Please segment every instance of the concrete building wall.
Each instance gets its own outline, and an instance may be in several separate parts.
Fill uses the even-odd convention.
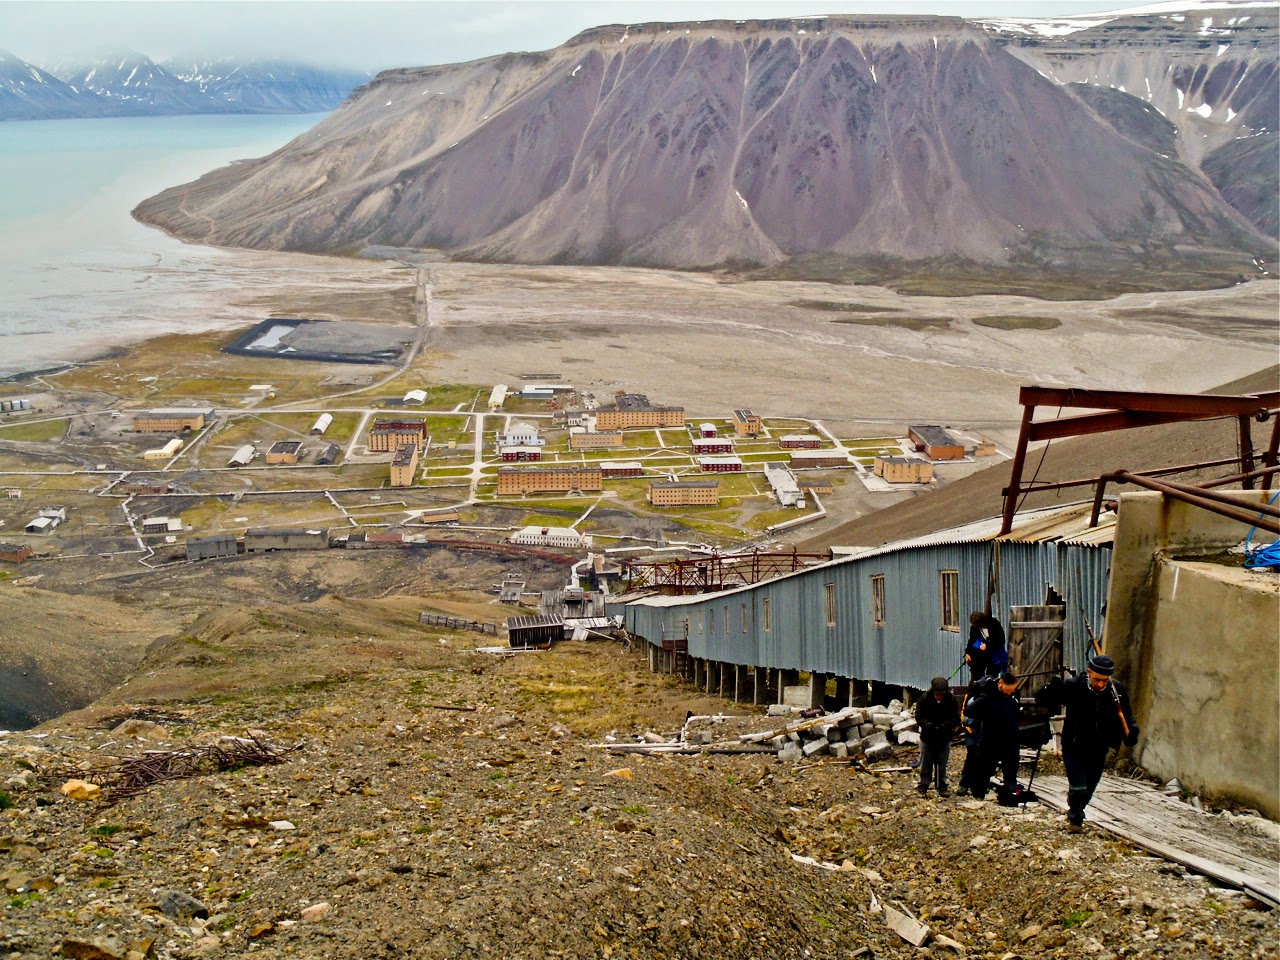
[[[1137,756],[1142,766],[1164,779],[1178,777],[1187,788],[1211,796],[1225,796],[1254,807],[1272,819],[1280,819],[1280,665],[1277,655],[1277,634],[1280,626],[1280,586],[1273,574],[1256,573],[1214,563],[1158,560],[1154,590],[1157,600],[1152,630],[1155,637],[1150,661],[1140,673],[1146,720]]]
[[[534,492],[567,492],[573,490],[596,492],[603,490],[602,473],[599,467],[587,468],[558,468],[536,469],[499,468],[497,479],[497,495],[519,495]]]
[[[1236,567],[1198,562],[1193,558],[1214,555],[1244,540],[1248,526],[1154,493],[1124,493],[1120,500],[1104,637],[1105,651],[1117,661],[1117,674],[1128,686],[1142,735],[1134,754],[1139,763],[1164,778],[1177,776],[1187,787],[1241,800],[1273,817],[1280,816],[1277,767],[1280,762],[1278,659],[1280,655],[1280,613],[1275,586],[1260,590],[1256,576]],[[1266,501],[1262,491],[1230,491],[1241,497]]]
[[[652,408],[633,410],[622,410],[610,408],[601,408],[596,411],[596,420],[597,430],[601,432],[634,428],[665,427],[678,427],[685,425],[685,412],[683,408]]]

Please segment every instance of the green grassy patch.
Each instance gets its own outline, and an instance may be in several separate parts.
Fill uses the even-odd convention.
[[[791,300],[791,305],[808,309],[832,312],[864,314],[897,313],[902,312],[901,308],[837,301],[807,300]]]
[[[973,323],[978,326],[1004,330],[1051,330],[1061,326],[1061,321],[1051,317],[1026,315],[992,315],[973,318]]]
[[[59,439],[65,434],[69,423],[67,417],[58,419],[19,423],[0,426],[0,439],[11,441],[28,442],[48,442]]]
[[[945,317],[932,317],[867,315],[856,317],[839,318],[832,321],[833,323],[902,328],[918,332],[936,329],[945,329],[952,323],[952,319]]]

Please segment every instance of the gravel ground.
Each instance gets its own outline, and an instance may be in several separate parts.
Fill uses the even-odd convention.
[[[43,957],[434,957],[834,958],[964,954],[971,957],[1276,957],[1280,931],[1276,912],[1093,829],[1072,836],[1049,809],[1010,810],[968,799],[919,799],[910,773],[878,773],[835,763],[783,765],[766,755],[649,757],[611,754],[601,741],[680,728],[686,712],[750,712],[649,673],[640,657],[607,643],[565,643],[552,651],[500,658],[474,652],[466,635],[425,636],[411,658],[376,637],[339,649],[316,642],[305,681],[296,670],[215,696],[117,699],[38,729],[0,737],[0,779],[25,778],[28,765],[49,775],[27,787],[9,786],[15,806],[0,813],[0,885],[6,886],[0,957]],[[113,756],[210,742],[253,728],[289,754],[289,762],[160,783],[113,805],[64,798],[57,790],[74,764],[87,780]],[[936,937],[923,951],[909,945],[886,926],[879,904],[903,907],[930,926]],[[106,729],[146,700],[166,739],[132,739]],[[155,659],[146,665],[155,690],[189,665]],[[252,659],[261,641],[222,645],[221,657]]]

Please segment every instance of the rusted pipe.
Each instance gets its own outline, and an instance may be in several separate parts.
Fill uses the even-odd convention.
[[[1220,503],[1239,507],[1246,510],[1256,510],[1260,513],[1280,518],[1280,506],[1263,502],[1255,503],[1251,501],[1214,490],[1165,480],[1161,482],[1170,488],[1210,499]]]
[[[1163,494],[1173,499],[1183,501],[1211,512],[1272,533],[1280,534],[1280,522],[1267,519],[1256,511],[1226,504],[1202,495],[1189,493],[1169,486],[1163,482],[1132,474],[1126,471],[1119,471],[1108,478],[1121,482],[1128,482]]]

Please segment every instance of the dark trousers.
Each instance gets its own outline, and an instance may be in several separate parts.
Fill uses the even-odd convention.
[[[950,748],[950,740],[945,740],[940,743],[931,744],[922,739],[921,751],[920,777],[918,787],[921,792],[926,791],[932,782],[940,794],[948,793],[947,770]]]
[[[979,747],[978,761],[973,782],[968,785],[975,797],[983,798],[988,790],[990,779],[997,769],[1001,770],[1003,783],[1006,788],[1011,789],[1016,788],[1019,763],[1019,749],[1016,743],[1009,747]]]
[[[1090,801],[1101,778],[1107,753],[1106,749],[1098,750],[1081,749],[1064,746],[1063,761],[1069,785],[1068,796],[1068,820],[1074,823],[1082,823],[1085,817],[1084,811]]]

